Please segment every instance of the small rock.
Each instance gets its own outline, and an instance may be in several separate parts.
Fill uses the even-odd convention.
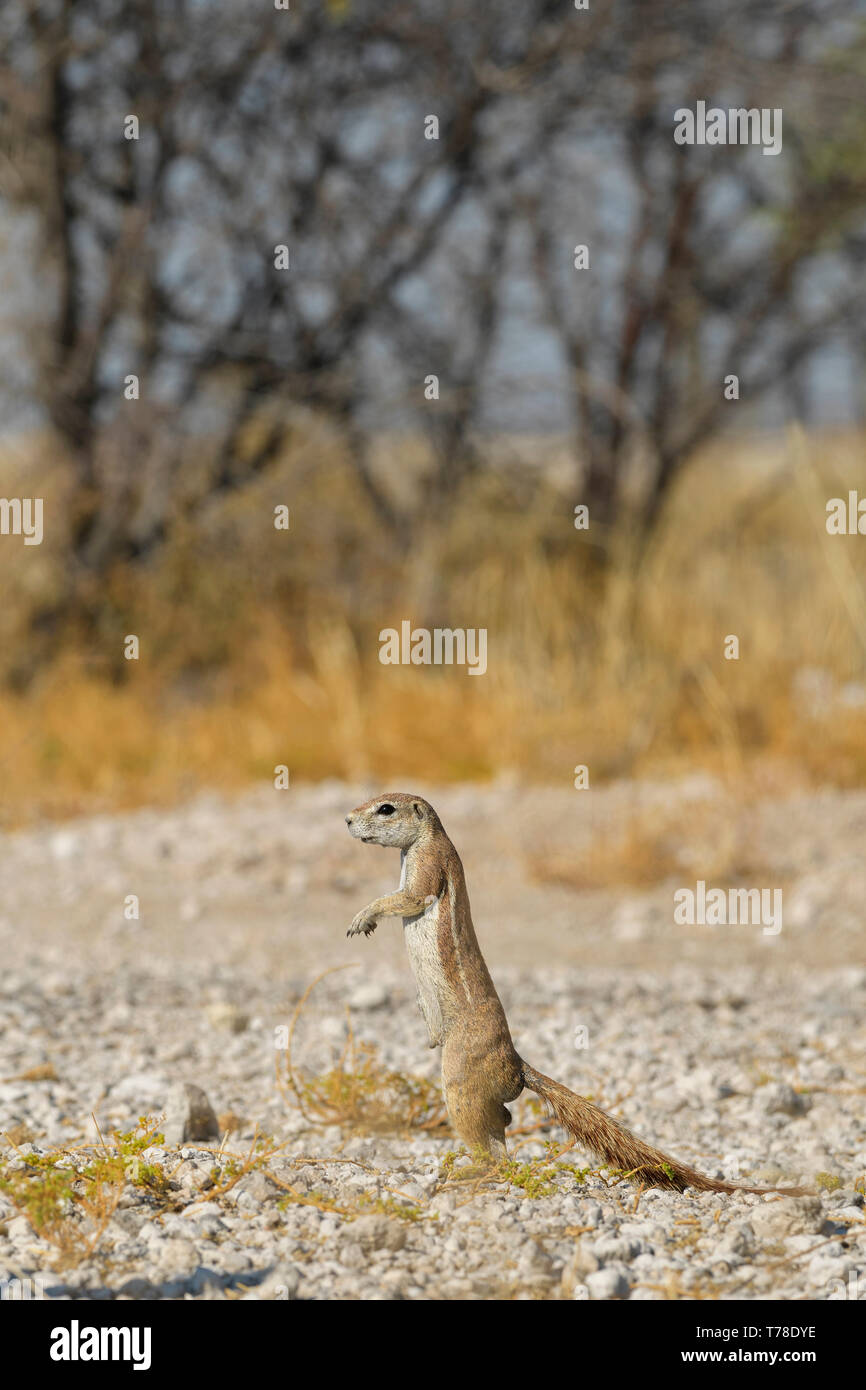
[[[641,1252],[641,1242],[637,1240],[631,1240],[617,1236],[609,1236],[597,1240],[592,1247],[592,1252],[600,1265],[615,1263],[627,1263]]]
[[[855,1231],[862,1232],[866,1223],[863,1210],[859,1206],[853,1204],[846,1206],[839,1206],[833,1210],[831,1220],[852,1225]]]
[[[823,1214],[820,1198],[807,1196],[799,1198],[785,1198],[768,1202],[753,1208],[750,1214],[750,1223],[758,1240],[769,1241],[779,1241],[791,1235],[817,1233],[821,1226]]]
[[[340,1253],[341,1262],[349,1268],[362,1268],[366,1263],[366,1259],[364,1251],[359,1243],[355,1241],[347,1241],[342,1246]]]
[[[749,1221],[741,1221],[734,1224],[727,1229],[719,1245],[720,1252],[733,1254],[743,1258],[750,1258],[755,1252],[755,1231]]]
[[[274,1268],[261,1283],[251,1288],[244,1296],[246,1300],[279,1301],[287,1301],[293,1299],[297,1293],[300,1283],[300,1276],[298,1270],[292,1266],[281,1264]]]
[[[579,1242],[574,1254],[563,1270],[562,1279],[563,1291],[566,1297],[583,1298],[588,1298],[585,1281],[587,1274],[597,1271],[599,1267],[599,1261],[588,1245],[583,1242]],[[582,1286],[584,1291],[581,1295],[576,1290]]]
[[[400,1269],[389,1269],[384,1272],[381,1277],[381,1281],[382,1285],[392,1290],[398,1295],[403,1293],[407,1290],[410,1280],[407,1272]]]
[[[365,1252],[383,1249],[394,1251],[402,1249],[406,1241],[406,1232],[403,1226],[383,1215],[369,1214],[355,1219],[350,1228],[352,1240],[358,1243]]]
[[[188,1161],[184,1161],[174,1172],[174,1179],[179,1182],[183,1190],[198,1192],[205,1191],[214,1186],[213,1179],[205,1166]]]
[[[731,1086],[724,1082],[719,1081],[712,1071],[707,1068],[695,1068],[687,1071],[682,1075],[678,1082],[679,1089],[696,1100],[703,1103],[713,1102],[730,1097],[733,1093]]]
[[[32,1240],[34,1233],[29,1221],[23,1216],[18,1216],[7,1222],[7,1232],[9,1240],[15,1243],[20,1243],[25,1240]]]
[[[625,1299],[629,1298],[630,1286],[625,1273],[611,1266],[586,1275],[585,1283],[591,1300],[596,1301],[611,1299]]]
[[[244,1195],[250,1197],[256,1206],[264,1202],[280,1196],[280,1191],[261,1170],[254,1170],[238,1182],[234,1190],[239,1196]]]
[[[158,1261],[160,1268],[168,1272],[184,1272],[195,1269],[197,1264],[197,1252],[195,1244],[189,1240],[175,1237],[171,1237],[158,1243],[156,1247]]]
[[[795,1117],[805,1114],[812,1106],[811,1097],[797,1093],[792,1086],[786,1083],[779,1082],[769,1084],[759,1089],[755,1097],[756,1106],[767,1114],[782,1114]]]
[[[226,1001],[218,1001],[207,1006],[206,1013],[209,1021],[214,1028],[223,1029],[235,1034],[245,1031],[249,1023],[249,1017],[235,1005]]]
[[[385,986],[375,981],[369,981],[358,986],[350,996],[348,1001],[350,1008],[362,1011],[373,1011],[384,1007],[390,1002],[390,994]]]
[[[551,1257],[537,1241],[531,1241],[524,1248],[518,1260],[518,1269],[521,1274],[541,1275],[548,1279],[553,1276],[554,1263]]]
[[[186,1141],[200,1141],[220,1138],[217,1118],[205,1093],[201,1088],[191,1083],[178,1083],[170,1088],[165,1108],[166,1117],[164,1127],[166,1143],[170,1145],[178,1145]]]

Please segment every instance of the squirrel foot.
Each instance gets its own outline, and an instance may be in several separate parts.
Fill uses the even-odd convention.
[[[347,937],[351,937],[362,932],[368,937],[375,931],[377,923],[376,919],[369,916],[365,910],[355,916],[350,927],[347,932]]]

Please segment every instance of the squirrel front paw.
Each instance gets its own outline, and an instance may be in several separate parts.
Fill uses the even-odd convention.
[[[350,927],[347,932],[347,937],[351,937],[363,932],[365,936],[369,936],[376,928],[377,923],[375,918],[369,916],[366,910],[364,910],[355,916]]]

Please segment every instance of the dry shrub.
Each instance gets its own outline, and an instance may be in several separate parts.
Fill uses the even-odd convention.
[[[140,1160],[141,1151],[162,1138],[148,1121],[141,1119],[138,1129],[127,1134],[114,1133],[111,1142],[101,1141],[99,1146],[20,1156],[0,1168],[0,1191],[9,1199],[16,1211],[27,1219],[36,1235],[49,1243],[53,1265],[60,1270],[80,1264],[98,1252],[102,1239],[129,1181],[155,1192],[164,1192],[165,1183],[161,1170]],[[7,1132],[5,1138],[16,1147],[13,1137]]]
[[[866,786],[866,668],[866,550],[861,537],[827,535],[825,500],[866,486],[862,437],[727,443],[688,468],[645,552],[626,534],[587,538],[570,524],[576,495],[540,470],[482,475],[462,493],[446,527],[424,528],[404,559],[383,540],[346,459],[333,450],[324,467],[290,453],[273,476],[217,509],[199,531],[180,528],[149,570],[124,569],[107,578],[98,633],[58,633],[55,655],[24,697],[0,692],[0,817],[9,826],[34,817],[175,801],[210,785],[230,790],[272,777],[275,764],[286,763],[298,779],[414,776],[433,781],[483,779],[504,770],[564,785],[576,761],[590,765],[594,784],[621,776],[674,776],[699,765],[732,781],[752,778],[759,767],[783,769],[794,780]],[[489,671],[480,679],[459,668],[385,667],[379,663],[379,630],[405,619],[424,626],[487,627]],[[19,563],[18,589],[5,587],[0,663],[13,661],[27,643],[22,604],[51,591],[50,552]],[[288,495],[304,498],[287,535],[267,527],[273,504]],[[830,689],[822,707],[804,700],[797,684],[803,673],[818,672]],[[119,656],[126,632],[143,636],[142,660],[125,663]],[[727,635],[739,637],[740,660],[723,659]],[[599,543],[607,549],[607,565],[598,567]]]
[[[304,1076],[294,1067],[292,1047],[296,1025],[316,984],[332,971],[326,971],[311,983],[296,1006],[289,1030],[285,1058],[281,1066],[278,1052],[276,1060],[276,1080],[280,1092],[290,1104],[293,1099],[310,1122],[322,1125],[337,1125],[354,1133],[404,1134],[413,1130],[432,1134],[448,1132],[447,1119],[439,1088],[428,1079],[398,1072],[384,1066],[374,1045],[356,1041],[347,1007],[347,1035],[339,1058],[333,1067],[318,1075]]]
[[[53,1063],[47,1062],[35,1066],[19,1074],[5,1078],[6,1082],[19,1080],[28,1081],[57,1081],[59,1078]]]

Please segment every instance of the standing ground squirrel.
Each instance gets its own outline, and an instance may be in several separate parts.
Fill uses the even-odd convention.
[[[476,939],[461,860],[431,805],[420,797],[400,792],[372,798],[345,817],[350,833],[364,842],[401,849],[401,878],[398,892],[375,900],[355,916],[347,935],[372,934],[379,917],[402,915],[405,939],[418,990],[418,1002],[428,1030],[430,1047],[442,1046],[442,1085],[452,1127],[472,1151],[482,1151],[495,1161],[506,1156],[505,1129],[512,1119],[506,1106],[527,1087],[547,1101],[559,1123],[582,1145],[616,1169],[644,1183],[681,1191],[687,1187],[723,1193],[777,1191],[801,1196],[807,1189],[750,1188],[708,1177],[645,1143],[587,1100],[527,1064],[515,1050],[502,1006]]]

